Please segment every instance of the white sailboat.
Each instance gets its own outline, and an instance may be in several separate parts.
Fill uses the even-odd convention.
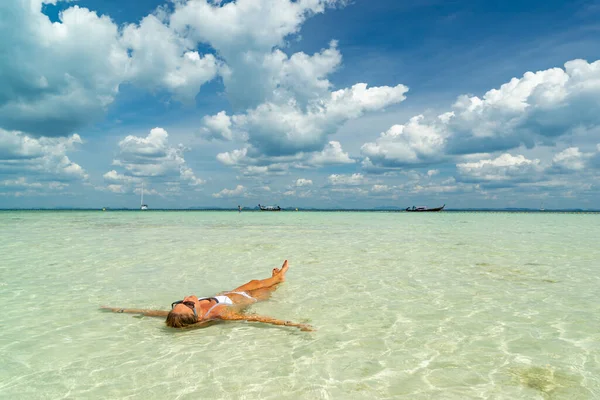
[[[144,203],[143,197],[144,191],[144,185],[142,181],[141,196],[141,205],[140,209],[143,210],[148,210],[148,206],[145,204]]]

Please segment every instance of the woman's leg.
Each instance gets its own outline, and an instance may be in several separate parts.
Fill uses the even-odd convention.
[[[277,289],[277,285],[275,285],[268,287],[254,290],[245,292],[249,294],[256,301],[264,301],[270,298],[271,294]]]
[[[281,268],[281,269],[274,268],[272,277],[266,279],[260,280],[253,280],[231,291],[252,291],[271,287],[280,283],[285,280],[285,274],[289,268],[287,259],[285,260]]]

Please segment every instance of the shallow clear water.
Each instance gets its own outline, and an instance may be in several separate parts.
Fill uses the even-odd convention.
[[[600,215],[580,214],[441,213],[425,214],[401,213],[217,212],[20,212],[0,212],[0,361],[0,398],[265,399],[585,399],[600,398],[600,245]],[[232,288],[251,279],[265,277],[286,258],[291,262],[287,280],[268,301],[253,306],[251,312],[312,324],[318,331],[306,333],[289,328],[245,323],[225,323],[194,331],[177,331],[165,327],[162,319],[100,312],[99,305],[167,309],[171,302],[188,294],[207,295]]]

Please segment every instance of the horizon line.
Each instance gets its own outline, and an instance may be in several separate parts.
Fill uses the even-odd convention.
[[[600,212],[600,209],[574,208],[565,208],[547,209],[541,210],[536,208],[520,207],[486,208],[480,207],[468,207],[464,208],[447,208],[440,212],[488,211],[492,212],[495,211],[516,212],[523,211],[539,213],[550,212]],[[28,208],[0,208],[0,211],[101,211],[143,211],[138,208],[84,207],[30,207]],[[406,210],[406,208],[390,207],[360,208],[343,208],[295,207],[282,207],[281,211],[359,211],[382,212],[401,212]],[[158,208],[142,210],[146,212],[151,211],[239,211],[237,207],[232,208],[214,207],[189,207],[187,208]],[[250,212],[261,211],[259,208],[242,208],[242,212]]]

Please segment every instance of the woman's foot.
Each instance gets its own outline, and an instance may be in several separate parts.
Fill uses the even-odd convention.
[[[285,277],[285,273],[286,273],[289,267],[288,265],[288,261],[286,259],[283,264],[281,269],[277,268],[274,268],[272,271],[272,277],[276,277],[277,275],[282,274],[281,276],[281,280],[283,281]]]
[[[285,260],[281,268],[278,273],[278,275],[280,276],[280,280],[282,283],[285,279],[285,275],[287,271],[289,268],[288,262],[289,261]]]

